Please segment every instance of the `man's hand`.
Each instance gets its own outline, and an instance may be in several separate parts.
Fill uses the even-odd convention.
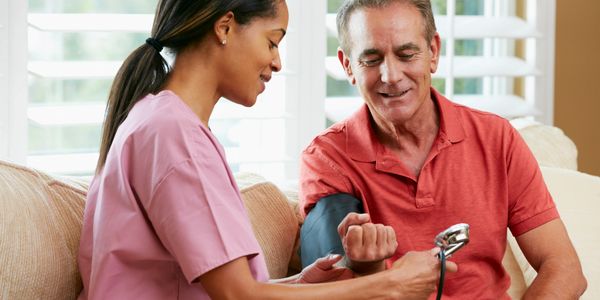
[[[338,233],[341,239],[346,255],[346,265],[359,274],[368,274],[380,271],[385,269],[385,259],[391,257],[395,252],[398,245],[396,239],[395,232],[391,226],[385,226],[381,224],[374,224],[370,222],[370,216],[366,214],[349,213],[338,226]]]
[[[437,256],[441,248],[434,248],[426,251],[410,251],[393,263],[391,270],[396,272],[396,274],[402,278],[398,279],[402,282],[402,295],[407,299],[427,299],[436,289],[438,284],[440,272],[440,262]],[[459,269],[454,262],[446,261],[446,272],[455,272]]]
[[[354,278],[354,273],[349,268],[333,266],[343,257],[337,254],[333,254],[319,259],[312,264],[303,269],[298,278],[296,283],[315,283],[335,281]]]

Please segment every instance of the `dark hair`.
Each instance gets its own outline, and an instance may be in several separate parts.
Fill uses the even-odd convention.
[[[346,0],[342,5],[338,11],[336,21],[337,22],[338,38],[340,43],[340,47],[348,54],[350,49],[351,42],[348,33],[348,23],[353,12],[362,8],[382,8],[394,2],[406,3],[417,8],[421,15],[424,21],[424,36],[428,44],[429,45],[436,31],[435,21],[434,19],[430,0]]]
[[[160,0],[157,6],[151,35],[152,39],[139,47],[128,56],[117,73],[112,85],[105,114],[100,152],[96,169],[97,173],[103,168],[109,150],[119,125],[124,121],[134,104],[149,93],[158,93],[163,86],[170,71],[169,65],[157,50],[166,47],[175,54],[203,39],[212,29],[215,22],[229,11],[233,12],[235,21],[241,25],[249,24],[254,18],[262,18],[275,17],[277,13],[277,3],[284,0]]]

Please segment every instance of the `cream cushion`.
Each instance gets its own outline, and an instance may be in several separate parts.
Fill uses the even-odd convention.
[[[288,265],[296,247],[295,243],[299,234],[298,225],[298,220],[294,212],[288,203],[286,197],[274,184],[265,181],[253,184],[240,190],[245,205],[252,225],[254,233],[263,251],[270,277],[272,279],[284,277],[288,275]]]
[[[507,292],[511,299],[521,299],[527,288],[519,263],[516,259],[510,246],[507,243],[507,247],[502,263],[504,268],[507,272],[511,278],[511,284]]]
[[[76,298],[82,287],[76,260],[82,223],[82,218],[86,193],[86,189],[53,178],[34,170],[0,161],[0,299],[71,299]]]
[[[576,171],[549,167],[541,167],[545,181],[552,195],[567,230],[581,261],[584,273],[588,282],[587,290],[581,299],[600,299],[600,252],[600,205],[600,177],[590,175]],[[519,248],[514,238],[510,235],[509,242],[515,257],[523,273],[526,284],[530,285],[537,274],[528,263]]]
[[[577,170],[577,149],[574,143],[570,138],[566,136],[562,130],[556,127],[539,124],[533,124],[520,129],[519,132],[534,155],[536,159],[541,166],[556,167],[574,170]]]

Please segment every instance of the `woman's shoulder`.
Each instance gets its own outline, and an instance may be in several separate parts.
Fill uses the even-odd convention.
[[[175,138],[185,137],[190,134],[194,136],[204,131],[205,127],[191,110],[180,98],[170,91],[162,91],[156,95],[150,94],[145,97],[136,103],[129,113],[123,125],[125,128],[130,130],[133,134],[150,137],[155,135],[168,136]]]
[[[141,124],[159,129],[165,126],[169,127],[174,125],[185,126],[192,126],[201,125],[200,120],[183,101],[177,95],[168,90],[164,90],[157,94],[149,94],[138,102],[131,110],[128,118],[137,119]]]
[[[172,93],[164,91],[155,95],[148,95],[137,103],[131,111],[123,125],[124,134],[128,137],[128,143],[136,149],[147,154],[155,155],[161,153],[170,156],[163,158],[177,160],[188,159],[195,155],[213,155],[220,150],[215,149],[216,140],[208,128],[203,125],[198,118],[187,106],[182,100]]]

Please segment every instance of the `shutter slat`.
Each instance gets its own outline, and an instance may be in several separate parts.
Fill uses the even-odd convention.
[[[534,106],[526,101],[522,98],[514,95],[455,95],[451,101],[480,110],[493,113],[501,116],[505,118],[510,118],[539,115],[540,113]],[[348,96],[346,97],[328,97],[326,100],[326,114],[329,119],[335,122],[343,120],[361,107],[364,102],[363,98],[359,96]]]
[[[472,39],[495,38],[510,38],[514,39],[529,38],[537,38],[543,35],[533,26],[520,18],[511,16],[501,17],[469,16],[455,16],[455,21],[454,34],[456,39]],[[448,27],[447,16],[435,16],[435,20],[438,32],[442,38],[447,37],[449,32]],[[332,36],[337,36],[336,18],[335,14],[328,14],[326,17],[326,22],[328,33]]]
[[[536,76],[541,74],[540,71],[523,60],[515,57],[492,57],[470,56],[454,56],[454,65],[453,76],[459,78],[468,78],[490,76],[504,76],[509,77]],[[327,57],[325,60],[326,69],[328,75],[337,80],[346,80],[346,75],[337,57]],[[441,57],[438,69],[436,73],[432,74],[433,78],[443,78],[447,76],[447,57]]]
[[[116,74],[122,63],[121,61],[30,61],[28,65],[28,71],[32,74],[43,78],[58,79],[112,79]]]
[[[60,14],[30,13],[28,16],[28,22],[32,27],[42,31],[73,32],[87,32],[91,31],[110,32],[142,32],[146,33],[150,31],[153,21],[154,14]]]

